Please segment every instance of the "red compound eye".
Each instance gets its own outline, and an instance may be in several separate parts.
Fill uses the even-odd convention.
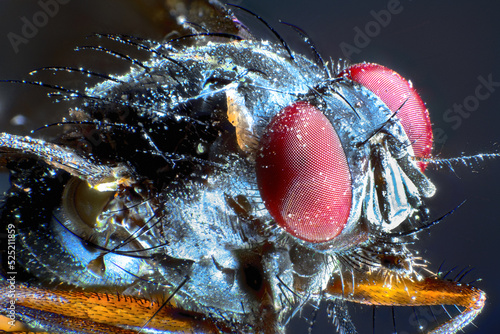
[[[331,240],[340,234],[345,226],[350,213],[352,197],[351,178],[347,160],[339,138],[331,123],[325,115],[315,107],[306,102],[299,102],[285,108],[271,120],[260,141],[260,148],[256,160],[256,167],[258,186],[266,207],[278,224],[291,234],[300,239],[315,243],[323,242]]]
[[[390,110],[394,112],[400,108],[397,114],[407,135],[410,140],[415,156],[421,158],[426,158],[430,156],[433,140],[431,124],[428,111],[423,102],[411,84],[397,73],[381,65],[369,63],[352,65],[351,67],[339,74],[361,84],[374,93],[387,105]],[[427,165],[424,161],[417,163],[423,172]]]

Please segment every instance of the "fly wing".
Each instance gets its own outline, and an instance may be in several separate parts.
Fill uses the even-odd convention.
[[[202,0],[189,0],[185,1],[177,0],[168,0],[164,1],[165,7],[176,20],[178,24],[192,33],[221,33],[234,35],[246,39],[254,39],[250,32],[228,8],[217,0],[206,1]]]
[[[132,9],[138,16],[146,21],[152,27],[165,36],[175,31],[179,32],[182,35],[186,33],[209,32],[221,32],[233,34],[245,38],[250,37],[249,33],[240,23],[232,13],[220,2],[216,0],[207,1],[205,0],[126,0],[123,5]]]

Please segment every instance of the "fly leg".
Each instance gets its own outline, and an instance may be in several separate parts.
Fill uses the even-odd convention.
[[[189,333],[195,332],[210,333],[231,332],[225,324],[216,323],[208,316],[197,313],[179,309],[172,305],[140,298],[109,293],[80,291],[47,290],[20,285],[16,285],[15,294],[15,303],[16,317],[20,320],[45,330],[61,332],[104,333],[136,333],[144,329],[153,329],[170,332]],[[0,300],[4,302],[9,300],[8,296],[12,292],[6,284],[0,284]]]
[[[429,332],[431,334],[448,334],[457,332],[473,321],[483,308],[486,300],[486,294],[482,291],[469,285],[457,282],[443,280],[436,277],[417,278],[406,276],[398,276],[397,279],[389,280],[383,271],[369,273],[357,272],[345,272],[342,276],[338,275],[333,276],[325,292],[334,297],[352,302],[369,305],[392,306],[422,306],[445,305],[456,305],[466,308],[461,313],[445,322]]]

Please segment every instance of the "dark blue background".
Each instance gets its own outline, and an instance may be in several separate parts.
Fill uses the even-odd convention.
[[[354,62],[366,61],[377,62],[393,69],[412,81],[429,108],[434,127],[443,129],[447,140],[436,145],[434,153],[437,158],[458,157],[463,155],[499,151],[500,89],[494,92],[455,129],[442,117],[446,110],[475,94],[479,76],[486,78],[491,74],[493,81],[500,82],[500,35],[499,4],[493,1],[419,1],[401,0],[401,13],[392,16],[390,24],[370,39],[369,44],[351,57]],[[466,204],[428,234],[422,234],[422,240],[416,246],[422,256],[431,262],[429,267],[435,271],[443,260],[447,268],[472,266],[476,269],[465,281],[483,278],[475,284],[488,293],[487,306],[475,322],[479,328],[469,326],[465,333],[495,333],[500,329],[500,300],[498,251],[500,228],[497,210],[500,206],[500,159],[467,166],[456,166],[455,170],[429,168],[428,174],[439,189],[429,203],[433,217],[439,217],[467,199]],[[19,32],[22,24],[20,16],[30,17],[40,9],[36,1],[3,0],[0,4],[0,78],[25,78],[27,73],[34,68],[50,65],[82,65],[87,63],[72,52],[74,45],[88,44],[83,37],[93,32],[113,32],[144,36],[158,36],[143,17],[137,15],[126,1],[70,1],[25,45],[21,45],[16,55],[7,38],[9,32]],[[367,23],[374,21],[371,11],[379,11],[387,8],[389,1],[367,1],[323,0],[310,1],[286,0],[271,1],[244,0],[235,2],[258,13],[283,34],[295,50],[309,51],[290,30],[279,25],[278,18],[298,25],[311,36],[324,58],[335,60],[344,56],[339,46],[342,42],[354,45],[355,27],[364,30]],[[50,122],[60,120],[61,110],[45,98],[46,91],[35,88],[1,84],[0,89],[0,130],[26,134],[26,130]],[[371,333],[371,309],[366,313],[359,313],[356,320],[361,333]],[[388,325],[383,329],[377,328],[379,333],[388,333],[392,328],[392,319],[382,310],[377,318],[379,325]],[[21,113],[28,118],[25,125],[15,126],[10,123],[12,117]],[[323,309],[314,332],[321,333],[326,322]],[[403,329],[409,316],[403,310],[401,316],[398,309],[397,321]],[[308,327],[300,321],[292,327],[298,332],[304,332]],[[255,27],[265,36],[271,35],[256,23]]]

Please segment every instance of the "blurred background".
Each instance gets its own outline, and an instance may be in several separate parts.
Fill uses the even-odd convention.
[[[436,137],[435,158],[449,158],[480,153],[499,152],[500,126],[500,3],[486,0],[473,1],[419,1],[403,0],[399,1],[281,0],[269,1],[241,0],[235,2],[257,13],[278,30],[295,50],[308,54],[309,50],[292,30],[278,23],[279,19],[297,25],[308,33],[325,59],[349,59],[354,62],[368,61],[383,64],[411,80],[429,109]],[[428,203],[433,217],[438,218],[466,200],[464,205],[428,233],[423,233],[420,242],[415,245],[421,256],[431,262],[429,268],[436,271],[443,261],[445,270],[457,267],[456,273],[466,267],[475,269],[463,279],[465,283],[479,279],[475,284],[489,294],[485,310],[476,320],[477,328],[469,326],[465,333],[492,333],[500,330],[500,288],[498,284],[500,271],[497,247],[499,243],[500,221],[495,210],[500,204],[500,159],[466,165],[454,165],[454,170],[430,167],[427,173],[437,187],[437,193]],[[1,0],[0,5],[0,79],[29,79],[28,73],[33,69],[53,65],[90,66],[112,72],[113,61],[110,56],[105,59],[95,58],[95,53],[72,51],[76,45],[97,44],[84,38],[92,33],[121,33],[159,40],[170,28],[151,21],[149,13],[142,11],[138,1],[108,0],[64,1],[49,15],[39,14],[43,9],[38,1]],[[0,83],[0,131],[23,134],[46,123],[59,121],[67,108],[64,104],[55,104],[46,98],[47,91],[38,87]],[[353,308],[353,316],[360,333],[372,333],[372,307]],[[376,310],[376,333],[391,333],[393,329],[389,307]],[[398,308],[396,312],[397,330],[403,333],[414,324],[412,312]],[[254,20],[245,15],[245,22],[262,37],[272,39],[272,34]],[[313,328],[313,333],[322,333],[328,322],[324,306]],[[305,320],[297,320],[289,332],[306,332],[309,326]],[[35,30],[23,30],[26,20],[39,23]],[[5,190],[7,178],[3,172],[1,180]],[[422,315],[421,322],[425,326],[426,317]],[[39,135],[50,136],[48,131]],[[310,318],[308,311],[302,314]]]

